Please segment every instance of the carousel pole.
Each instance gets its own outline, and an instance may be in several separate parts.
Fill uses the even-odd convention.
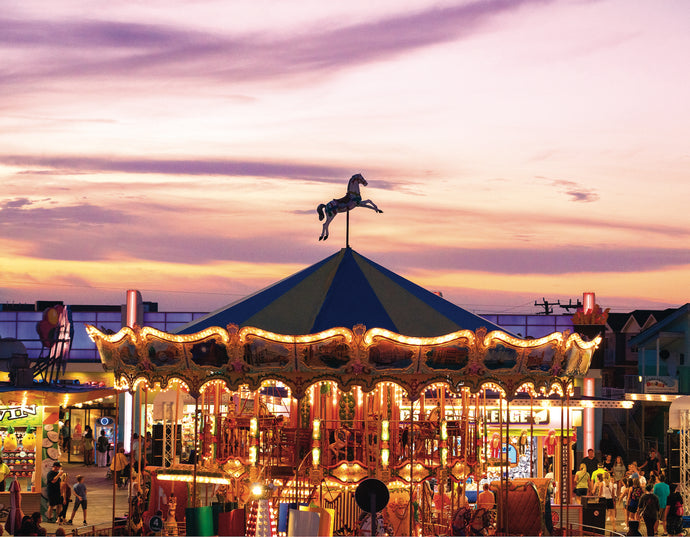
[[[171,455],[170,465],[175,464],[175,459],[177,455],[176,451],[177,445],[177,422],[179,414],[180,384],[178,385],[176,390],[175,411],[174,416],[171,416],[171,421],[170,425],[172,429],[172,446],[169,447],[169,452]],[[164,456],[163,464],[165,465],[165,458]],[[195,450],[196,448],[196,437],[195,439]]]
[[[410,483],[409,504],[408,509],[410,514],[409,521],[409,536],[413,535],[414,523],[414,508],[413,504],[414,490],[414,427],[413,423],[414,419],[414,400],[410,397],[410,435],[409,433],[410,441]]]
[[[132,515],[132,504],[131,500],[133,483],[132,482],[132,474],[134,459],[131,452],[131,447],[130,449],[130,466],[128,480],[128,521],[131,521]],[[134,430],[135,418],[136,396],[138,392],[138,388],[135,388],[132,392],[130,389],[130,395],[132,399],[131,417],[132,431],[128,432],[131,436]],[[128,431],[124,431],[126,435]]]
[[[118,450],[118,431],[120,399],[118,391],[115,397],[116,403],[116,415],[114,423],[114,442],[113,457],[111,463],[112,468],[116,468],[116,462]],[[111,527],[114,531],[115,522],[116,502],[117,478],[117,471],[112,470],[113,487],[112,500],[113,505],[112,508],[112,520]]]
[[[562,461],[561,465],[566,464],[566,469],[565,473],[561,469],[561,475],[571,475],[571,454],[572,452],[570,444],[571,443],[570,424],[570,382],[566,386],[566,394],[567,412],[566,417],[567,433],[568,435],[566,443],[566,461]],[[567,495],[566,510],[566,517],[569,517],[569,508],[571,501],[571,487],[568,485],[565,490]],[[615,526],[615,519],[614,524]]]
[[[561,397],[561,446],[563,445],[563,397]],[[563,517],[563,501],[561,501],[561,513],[560,511],[561,528],[565,527],[565,520]],[[570,490],[570,483],[567,485],[565,483],[561,483],[561,486],[566,486],[566,490]],[[563,460],[561,460],[561,476],[563,476]],[[561,447],[561,450],[560,458],[563,459],[563,448]],[[556,458],[556,454],[554,452],[554,468],[555,466]],[[560,497],[563,498],[563,493]],[[561,494],[563,490],[561,489]],[[563,479],[560,480],[563,481]]]
[[[498,392],[499,404],[499,450],[498,454],[500,483],[500,489],[498,495],[502,494],[505,488],[504,458],[502,453],[503,439],[503,428],[504,424],[503,415],[503,399],[499,390]],[[502,531],[505,529],[505,510],[500,508],[500,516],[498,517],[500,521],[500,527]]]
[[[148,385],[145,385],[144,390],[144,420],[143,439],[140,435],[140,452],[143,452],[144,455],[143,459],[147,465],[149,463],[146,455],[148,447],[148,443],[146,437],[147,430],[148,424],[147,417],[148,419]],[[141,461],[140,463],[140,469],[142,468]],[[141,445],[143,441],[143,449]]]
[[[533,395],[530,391],[530,477],[534,478],[534,451],[533,447],[534,437],[534,424]]]
[[[506,398],[506,437],[505,460],[505,468],[506,476],[504,496],[505,498],[503,508],[504,514],[503,518],[504,522],[505,532],[509,535],[509,517],[506,516],[509,508],[508,503],[509,470],[510,466],[509,460],[510,438],[510,399]]]
[[[198,447],[198,398],[199,398],[198,394],[195,398],[195,405],[194,428],[194,454],[195,452],[194,461],[193,472],[192,495],[192,507],[197,507],[197,462],[199,458]]]
[[[484,438],[483,447],[484,455],[484,459],[487,463],[487,469],[488,467],[488,455],[487,451],[488,447],[488,436],[487,409],[486,394],[486,390],[487,389],[483,388],[483,422]]]

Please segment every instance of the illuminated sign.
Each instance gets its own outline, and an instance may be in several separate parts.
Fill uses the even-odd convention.
[[[528,424],[533,423],[536,425],[545,425],[550,423],[549,409],[545,409],[532,411],[528,409],[510,409],[510,424]],[[508,415],[505,410],[501,413],[497,407],[492,409],[487,409],[486,415],[487,423],[493,424],[504,423],[508,422]],[[533,416],[533,421],[530,417]]]
[[[25,426],[30,424],[34,426],[42,424],[42,419],[38,405],[33,404],[31,405],[22,405],[0,406],[0,426],[7,426],[11,423],[15,426]]]

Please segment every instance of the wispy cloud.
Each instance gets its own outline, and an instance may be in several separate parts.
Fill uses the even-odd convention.
[[[195,176],[252,177],[287,179],[332,184],[345,184],[354,171],[341,166],[332,166],[284,161],[256,161],[237,159],[180,159],[134,158],[95,156],[66,156],[0,155],[0,165],[26,168],[16,173],[41,175],[50,174],[61,175],[70,174],[74,175],[108,173],[147,174],[159,174],[173,176]],[[403,188],[410,182],[396,182],[378,179],[373,186],[378,189],[391,190]]]
[[[66,206],[47,207],[43,205],[37,207],[34,202],[26,198],[6,200],[0,204],[0,227],[11,226],[19,224],[30,237],[37,228],[43,232],[56,225],[84,225],[82,226],[113,224],[125,222],[130,218],[125,212],[90,204],[81,204]]]
[[[588,203],[598,201],[600,197],[598,193],[592,189],[586,188],[582,185],[576,182],[567,180],[555,180],[551,183],[568,196],[569,196],[571,201],[580,202],[586,202]]]
[[[390,263],[421,267],[437,270],[477,271],[495,274],[521,275],[534,274],[550,275],[599,272],[604,273],[627,273],[658,270],[686,265],[690,265],[690,250],[677,248],[634,247],[626,248],[612,246],[590,247],[574,244],[548,248],[444,248],[429,246],[422,252],[405,252],[380,254]]]
[[[228,81],[249,81],[311,73],[321,73],[387,59],[415,49],[456,40],[472,35],[495,17],[515,10],[526,4],[543,4],[546,0],[496,0],[491,2],[478,1],[462,5],[437,7],[416,12],[396,15],[364,23],[344,25],[334,21],[290,35],[220,35],[187,28],[126,22],[64,19],[60,21],[42,19],[22,20],[0,15],[0,46],[45,52],[0,74],[0,83],[49,80],[118,75],[160,77],[166,74],[181,80],[193,77],[195,84],[203,77]]]

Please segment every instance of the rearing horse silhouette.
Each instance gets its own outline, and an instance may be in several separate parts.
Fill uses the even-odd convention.
[[[379,213],[383,213],[370,199],[362,200],[359,187],[360,184],[367,186],[367,182],[361,174],[354,174],[349,181],[346,195],[342,198],[338,199],[334,199],[326,204],[322,204],[318,205],[317,210],[320,220],[326,219],[323,224],[322,233],[318,240],[327,240],[329,235],[328,228],[330,223],[338,213],[345,212],[357,207],[365,207],[373,210]]]

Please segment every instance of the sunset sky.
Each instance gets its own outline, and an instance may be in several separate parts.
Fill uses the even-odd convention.
[[[350,244],[360,254],[474,312],[537,312],[533,301],[581,298],[583,291],[596,291],[598,303],[615,311],[676,306],[690,301],[690,68],[690,4],[687,0],[439,1],[415,0],[280,1],[256,0],[165,2],[159,0],[102,2],[8,0],[0,11],[0,303],[58,299],[68,304],[124,302],[126,289],[138,289],[162,310],[209,311],[246,296],[338,251],[345,243],[345,215],[335,218],[328,241],[320,242],[316,205],[344,195],[348,177],[361,172],[370,183],[361,191],[384,211],[383,215],[359,208],[351,213]]]

